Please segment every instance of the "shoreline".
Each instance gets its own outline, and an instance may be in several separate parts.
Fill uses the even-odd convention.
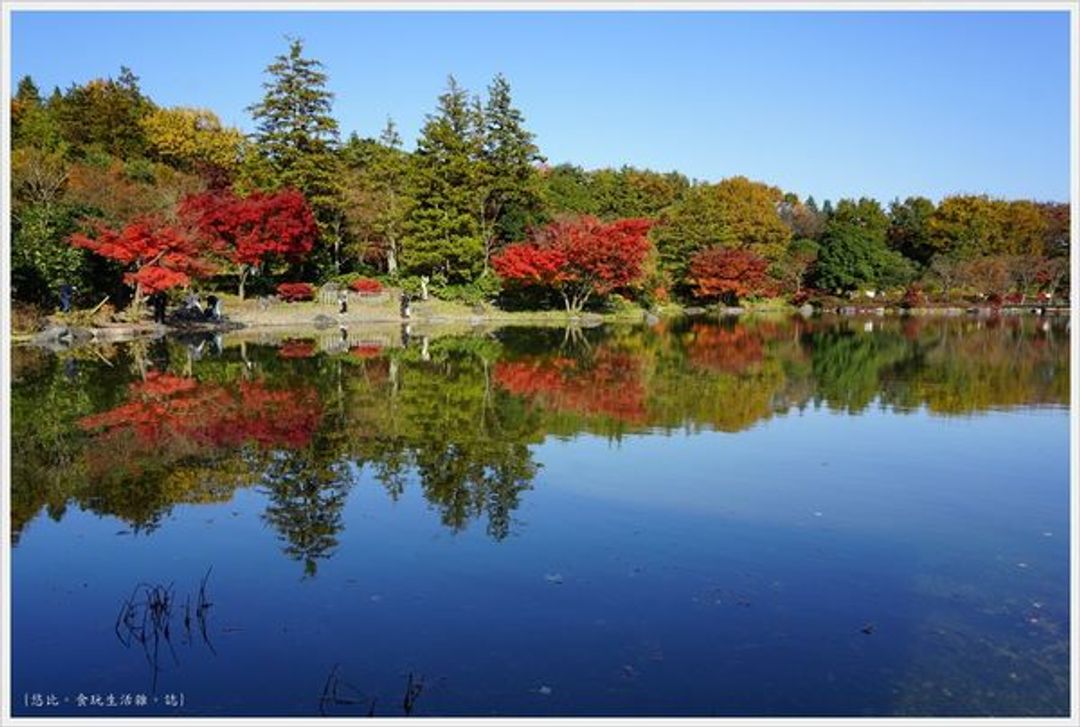
[[[486,311],[482,313],[457,311],[420,311],[409,318],[383,314],[371,315],[361,311],[348,315],[329,315],[332,306],[284,309],[279,316],[267,311],[242,310],[219,323],[185,322],[181,324],[121,323],[93,326],[70,325],[53,317],[47,329],[33,333],[11,333],[11,344],[66,350],[82,345],[123,342],[188,334],[252,334],[296,331],[301,333],[324,332],[336,329],[383,329],[407,325],[421,332],[429,327],[474,329],[516,326],[554,327],[578,326],[591,327],[614,323],[654,323],[680,317],[716,316],[799,315],[806,317],[836,315],[844,317],[922,316],[990,318],[1001,316],[1070,316],[1071,308],[1063,306],[930,306],[915,308],[892,306],[847,306],[824,308],[783,306],[747,307],[673,308],[656,312],[639,309],[610,313],[585,312],[574,316],[563,311]]]

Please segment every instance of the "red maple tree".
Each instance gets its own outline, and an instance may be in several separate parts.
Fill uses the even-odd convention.
[[[534,232],[530,240],[508,246],[492,258],[493,268],[504,280],[516,285],[549,288],[557,291],[562,297],[568,311],[579,312],[592,296],[604,296],[618,289],[627,287],[640,280],[650,244],[647,237],[652,221],[645,219],[623,219],[605,224],[590,215],[554,221]]]
[[[239,281],[238,294],[243,300],[246,281],[251,272],[269,261],[276,259],[295,261],[311,251],[317,236],[316,221],[304,196],[296,190],[288,189],[272,193],[255,192],[245,197],[238,196],[229,188],[189,196],[180,203],[180,213],[200,234],[216,253],[237,267]]]
[[[205,242],[153,217],[138,218],[118,232],[104,225],[97,225],[95,238],[78,232],[68,239],[72,245],[87,249],[103,257],[121,262],[129,268],[124,275],[124,282],[135,288],[135,306],[140,304],[143,292],[154,293],[190,283],[191,279],[208,275],[215,270],[209,258],[209,250]]]
[[[690,263],[690,278],[695,296],[702,299],[720,299],[735,305],[741,297],[764,294],[770,289],[770,282],[767,272],[769,263],[766,259],[748,250],[712,247],[701,251],[694,255]]]

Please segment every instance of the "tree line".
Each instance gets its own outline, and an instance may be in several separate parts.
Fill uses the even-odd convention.
[[[884,204],[868,197],[819,202],[740,175],[711,183],[634,167],[586,170],[571,164],[548,165],[515,102],[507,79],[497,74],[482,96],[471,93],[450,77],[411,150],[405,148],[393,119],[374,137],[341,136],[324,67],[296,40],[267,66],[262,98],[247,108],[256,125],[250,136],[224,125],[210,109],[159,106],[143,92],[130,69],[44,96],[30,77],[21,78],[12,101],[12,282],[16,299],[50,307],[62,283],[75,284],[88,304],[107,295],[118,304],[192,284],[269,292],[276,281],[345,282],[374,275],[387,284],[473,303],[497,299],[506,305],[583,307],[602,304],[616,294],[646,307],[675,301],[736,303],[742,298],[782,296],[796,303],[860,291],[884,292],[910,305],[928,300],[1025,301],[1031,296],[1063,297],[1069,286],[1069,205],[958,194],[936,202],[919,196]]]

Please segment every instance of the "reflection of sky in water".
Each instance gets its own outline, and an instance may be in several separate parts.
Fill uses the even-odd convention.
[[[763,419],[739,432],[641,432],[616,439],[578,432],[528,445],[539,468],[512,513],[508,538],[493,539],[481,517],[454,532],[409,467],[399,499],[390,498],[370,466],[346,466],[337,544],[309,578],[299,562],[284,555],[279,527],[266,519],[270,486],[238,489],[225,503],[174,506],[155,531],[133,534],[125,521],[71,507],[57,522],[40,514],[26,527],[13,554],[15,709],[24,692],[148,692],[152,680],[141,651],[122,647],[113,631],[117,610],[136,582],[172,582],[182,601],[212,564],[210,629],[215,655],[196,638],[162,661],[158,692],[185,692],[187,714],[314,715],[334,664],[363,704],[330,706],[328,715],[364,715],[375,697],[375,715],[397,716],[409,673],[424,676],[415,715],[514,714],[792,714],[1061,714],[1068,710],[1068,415],[1062,408],[991,409],[974,416],[948,417],[920,410],[900,414],[873,404],[857,416],[812,406]]]

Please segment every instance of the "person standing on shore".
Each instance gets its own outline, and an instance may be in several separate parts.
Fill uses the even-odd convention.
[[[150,303],[153,309],[153,314],[154,322],[160,324],[164,324],[166,312],[166,297],[165,293],[161,291],[157,291],[150,296]]]
[[[60,285],[59,295],[61,312],[66,313],[70,312],[72,300],[75,290],[74,286],[65,282]]]

